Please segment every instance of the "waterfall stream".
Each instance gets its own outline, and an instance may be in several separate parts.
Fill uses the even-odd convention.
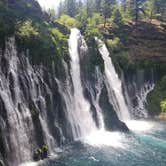
[[[110,102],[113,106],[118,115],[119,119],[123,121],[125,120],[129,120],[130,118],[130,116],[129,111],[124,98],[123,93],[121,80],[119,78],[117,73],[116,72],[110,56],[109,57],[109,52],[107,49],[105,44],[100,40],[96,39],[98,42],[99,46],[99,50],[101,54],[104,61],[105,69],[105,81],[107,88],[108,93]]]
[[[148,116],[148,111],[146,110],[147,100],[147,96],[154,88],[155,84],[153,83],[147,83],[149,82],[145,83],[144,84],[139,91],[136,92],[137,105],[134,109],[133,107],[133,114],[138,117],[140,117],[147,118]]]
[[[74,139],[78,139],[79,138],[84,137],[93,131],[96,130],[96,126],[91,114],[90,105],[87,99],[84,97],[82,83],[81,84],[80,65],[80,59],[78,49],[79,45],[78,44],[80,39],[82,41],[80,42],[85,42],[82,37],[78,29],[71,29],[71,32],[69,40],[69,51],[71,60],[70,62],[71,68],[70,72],[73,85],[73,95],[70,87],[66,87],[70,89],[65,90],[68,92],[69,100],[66,98],[67,105],[66,103],[68,118],[70,119],[70,123],[72,127],[72,131],[74,134]],[[85,48],[87,47],[83,48],[81,49],[87,49]]]

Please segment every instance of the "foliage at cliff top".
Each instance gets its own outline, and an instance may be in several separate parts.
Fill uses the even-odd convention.
[[[59,23],[64,25],[69,28],[69,29],[74,28],[78,26],[78,22],[77,21],[75,18],[69,16],[69,15],[64,14],[62,15],[61,15],[58,21]]]
[[[58,65],[60,57],[65,55],[67,51],[67,28],[60,24],[52,20],[50,15],[42,11],[37,1],[32,0],[28,0],[8,1],[4,0],[0,2],[0,46],[3,47],[6,39],[8,37],[15,35],[19,51],[24,51],[28,53],[33,64],[38,64],[42,63],[50,67],[53,62]]]

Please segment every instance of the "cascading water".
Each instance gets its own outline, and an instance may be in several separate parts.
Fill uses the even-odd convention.
[[[148,118],[146,117],[148,117],[148,113],[146,109],[147,100],[147,96],[154,88],[155,84],[153,83],[145,83],[141,88],[140,90],[136,92],[136,95],[137,103],[136,107],[133,108],[133,114],[138,117]]]
[[[72,87],[67,86],[65,92],[65,94],[61,87],[60,90],[61,88],[61,93],[63,93],[64,99],[65,100],[67,109],[66,108],[67,113],[66,113],[69,119],[72,129],[72,131],[74,139],[78,139],[82,137],[84,137],[93,131],[96,130],[96,126],[92,117],[90,110],[90,106],[89,102],[85,98],[83,93],[83,89],[81,81],[80,70],[80,61],[78,49],[79,45],[78,44],[80,39],[83,43],[84,41],[78,29],[71,29],[71,32],[69,40],[69,51],[71,59],[70,63],[71,67],[71,77],[73,85],[73,94],[71,88]],[[87,49],[85,48],[87,47],[83,48],[81,49]]]
[[[104,61],[105,69],[105,81],[109,97],[110,103],[112,104],[118,115],[119,119],[123,121],[131,119],[130,118],[130,116],[129,111],[125,102],[124,95],[123,97],[122,85],[121,81],[118,77],[118,75],[116,72],[114,67],[110,55],[109,57],[109,52],[107,49],[105,44],[100,40],[96,39],[99,45],[99,49],[100,53],[101,54]]]
[[[86,87],[88,90],[90,94],[92,99],[92,103],[95,108],[97,115],[98,126],[99,130],[105,130],[105,126],[103,117],[102,110],[100,106],[99,101],[101,93],[103,86],[103,80],[102,73],[101,73],[99,68],[97,66],[95,69],[95,83],[96,81],[95,85],[94,90],[91,84],[91,82],[88,82],[87,86],[86,84]]]
[[[39,73],[34,71],[27,58],[23,55],[18,56],[14,38],[10,38],[6,43],[6,48],[4,54],[0,54],[0,62],[4,61],[3,64],[0,68],[0,128],[3,135],[4,144],[5,148],[5,153],[6,157],[9,162],[9,165],[17,166],[19,164],[25,161],[31,161],[32,159],[34,150],[43,144],[47,144],[49,148],[49,152],[52,152],[56,145],[56,143],[48,128],[47,117],[47,112],[45,96],[42,93],[45,86],[45,92],[51,96],[51,92],[44,81]],[[40,131],[40,136],[36,134]]]
[[[69,121],[72,130],[72,134],[74,138],[74,140],[78,140],[79,139],[88,144],[96,146],[104,145],[111,146],[120,146],[120,142],[117,140],[121,139],[119,133],[111,133],[106,131],[104,126],[104,122],[102,112],[99,103],[99,98],[101,94],[102,85],[103,83],[103,79],[102,75],[98,69],[96,69],[96,81],[97,83],[95,87],[95,93],[90,84],[87,88],[88,88],[89,93],[91,94],[92,99],[92,103],[96,110],[99,124],[99,128],[96,127],[94,120],[92,117],[90,110],[91,106],[89,102],[84,96],[80,73],[80,57],[79,53],[78,48],[83,49],[87,49],[86,43],[85,42],[78,29],[71,29],[71,32],[69,40],[69,51],[71,59],[70,64],[71,65],[70,74],[68,72],[67,75],[67,79],[63,85],[59,80],[56,79],[58,85],[59,91],[65,103],[65,110],[67,118]],[[63,63],[67,73],[68,68],[65,62]],[[73,85],[72,87],[71,83],[72,81]],[[70,80],[70,76],[71,74],[71,79]]]

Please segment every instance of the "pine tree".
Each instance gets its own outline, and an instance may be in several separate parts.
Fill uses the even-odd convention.
[[[59,17],[65,12],[64,9],[64,5],[62,1],[60,1],[58,8],[58,17]]]
[[[86,5],[87,15],[91,17],[93,12],[95,11],[95,0],[86,0]]]
[[[144,3],[145,5],[146,0],[130,0],[130,8],[131,14],[137,24],[139,17],[139,15],[141,12],[145,14],[144,7]]]
[[[108,19],[111,15],[111,11],[110,8],[111,0],[103,0],[102,3],[102,13],[104,17],[104,28],[105,28],[107,20],[107,17]]]
[[[159,16],[157,18],[163,21],[166,21],[166,0],[155,0],[154,4],[155,8],[155,13]]]
[[[102,14],[104,17],[104,28],[105,28],[107,21],[107,19],[111,17],[112,13],[112,9],[111,11],[113,5],[116,5],[116,0],[102,0],[101,5],[102,3],[101,7],[102,5]]]
[[[63,5],[64,13],[72,17],[74,17],[77,13],[77,4],[76,0],[65,0],[63,3],[62,1]]]
[[[95,7],[96,11],[99,11],[97,12],[101,11],[101,1],[103,0],[95,0]]]
[[[114,16],[113,23],[117,26],[119,27],[123,25],[123,21],[122,16],[119,10],[120,9],[117,9],[114,14]]]

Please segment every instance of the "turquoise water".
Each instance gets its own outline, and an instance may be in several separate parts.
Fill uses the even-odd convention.
[[[116,146],[112,145],[108,146],[102,145],[97,146],[97,145],[93,146],[86,144],[78,143],[65,147],[64,151],[59,159],[53,159],[48,161],[43,165],[48,166],[166,166],[166,122],[146,122],[153,125],[151,128],[146,130],[146,126],[144,130],[139,131],[139,130],[131,131],[129,134],[124,134],[120,133],[121,140],[120,141],[120,146]]]

